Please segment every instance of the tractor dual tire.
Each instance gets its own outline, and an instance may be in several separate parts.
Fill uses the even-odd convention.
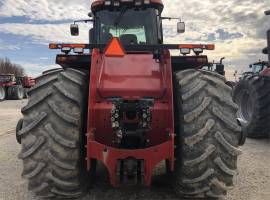
[[[6,91],[5,87],[0,86],[0,102],[5,100],[6,98]]]
[[[8,99],[17,100],[22,100],[24,97],[24,87],[23,89],[22,85],[15,85],[8,87],[7,92]]]
[[[214,72],[202,70],[192,70],[179,71],[175,76],[175,94],[176,108],[178,112],[176,116],[176,124],[179,128],[176,138],[176,147],[175,154],[176,158],[175,171],[172,175],[173,179],[173,186],[177,194],[185,198],[198,199],[202,198],[211,199],[216,199],[225,196],[228,190],[232,188],[234,176],[237,174],[237,157],[242,153],[238,148],[241,135],[241,128],[238,124],[236,118],[238,107],[232,100],[232,89],[226,83],[226,79],[222,76]]]
[[[265,138],[270,136],[270,81],[270,77],[263,76],[257,75],[246,75],[240,80],[234,89],[233,94],[233,100],[238,104],[240,108],[236,116],[241,120],[246,136],[252,138]]]
[[[23,171],[22,176],[29,181],[29,190],[35,193],[35,195],[42,198],[61,199],[74,199],[80,197],[88,187],[88,183],[93,174],[86,172],[85,159],[85,143],[86,145],[85,134],[86,130],[85,125],[85,114],[87,110],[88,88],[88,81],[86,73],[73,69],[56,69],[48,72],[37,78],[37,84],[29,90],[29,103],[22,109],[23,117],[23,122],[22,127],[18,134],[21,140],[22,148],[19,157],[23,162]]]

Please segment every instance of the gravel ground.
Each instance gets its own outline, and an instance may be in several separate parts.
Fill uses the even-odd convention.
[[[22,169],[22,163],[16,158],[21,147],[16,143],[15,134],[15,130],[16,124],[21,115],[20,114],[20,108],[26,103],[25,99],[24,101],[8,101],[0,102],[0,200],[38,200],[37,198],[33,197],[31,193],[27,191],[27,182],[20,177]],[[242,146],[243,153],[240,157],[239,162],[239,175],[235,181],[235,187],[224,200],[270,200],[270,140],[248,140],[243,148]],[[159,175],[154,177],[152,188],[130,188],[114,189],[109,186],[107,177],[104,168],[99,167],[95,184],[90,190],[88,194],[80,200],[107,200],[140,200],[144,199],[149,200],[167,200],[178,199],[166,181],[166,177]],[[162,169],[163,171],[163,166],[159,166],[157,173],[158,175]]]

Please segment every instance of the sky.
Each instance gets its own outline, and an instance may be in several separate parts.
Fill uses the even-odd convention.
[[[176,29],[176,21],[164,21],[164,35],[165,43],[212,43],[216,44],[216,51],[204,52],[209,56],[209,60],[213,60],[217,61],[222,57],[226,57],[225,63],[230,77],[234,70],[241,72],[248,69],[248,65],[259,60],[265,60],[266,58],[261,52],[266,45],[266,32],[270,27],[270,17],[264,16],[264,11],[270,9],[270,0],[163,0],[165,8],[162,16],[175,17],[180,17],[186,24],[186,33],[178,35]],[[25,68],[28,75],[34,76],[38,76],[42,71],[56,67],[55,62],[55,55],[60,51],[48,49],[48,44],[52,42],[67,43],[88,42],[88,31],[92,24],[84,24],[80,26],[81,30],[79,37],[70,37],[69,26],[74,20],[81,19],[87,19],[91,4],[91,0],[0,0],[0,58],[8,58],[13,62],[21,65]]]

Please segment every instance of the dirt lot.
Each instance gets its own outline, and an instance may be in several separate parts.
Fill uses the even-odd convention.
[[[27,191],[27,182],[20,177],[22,166],[21,162],[16,158],[21,147],[16,143],[15,136],[15,128],[17,121],[20,117],[20,108],[26,103],[25,99],[24,101],[10,101],[0,102],[0,200],[39,200],[31,196],[33,195]],[[270,140],[248,140],[245,146],[242,147],[243,153],[239,160],[239,175],[235,182],[235,187],[224,200],[270,200]],[[155,199],[166,200],[178,199],[162,176],[155,176],[152,188],[145,188],[113,189],[108,184],[106,176],[102,176],[99,174],[104,174],[104,169],[100,168],[98,171],[97,182],[89,192],[89,194],[80,200],[107,200],[105,199],[116,200]]]

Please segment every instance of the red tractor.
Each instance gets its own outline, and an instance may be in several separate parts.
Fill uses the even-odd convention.
[[[29,179],[29,187],[37,196],[51,198],[76,198],[82,195],[89,184],[94,184],[93,179],[97,162],[107,168],[111,185],[117,188],[125,184],[132,185],[141,184],[151,186],[153,168],[165,160],[172,186],[179,195],[191,198],[217,198],[225,195],[233,184],[233,179],[237,172],[237,158],[241,151],[237,148],[244,141],[240,126],[236,119],[238,106],[233,103],[231,95],[232,89],[226,83],[226,79],[215,72],[201,70],[208,62],[207,56],[201,55],[204,50],[214,50],[214,45],[180,44],[163,44],[162,21],[175,18],[162,17],[163,4],[161,0],[94,0],[91,7],[90,19],[84,21],[94,23],[89,33],[90,44],[50,44],[50,49],[60,49],[64,53],[57,55],[56,62],[63,68],[48,71],[36,79],[38,83],[28,92],[30,97],[27,106],[22,109],[23,117],[16,135],[21,139],[22,149],[19,156],[23,161],[23,177]],[[70,26],[72,35],[79,35],[79,28],[76,22]],[[184,56],[172,56],[169,50],[178,49]],[[177,25],[178,33],[184,32],[184,23],[180,21]],[[195,55],[189,55],[192,50]],[[90,53],[83,53],[88,49]]]
[[[29,89],[35,85],[35,81],[33,78],[24,76],[25,77],[16,77],[15,75],[11,74],[0,74],[0,101],[2,101],[6,99],[9,99],[20,100],[27,97],[27,92]]]
[[[240,80],[237,84],[235,88],[233,93],[233,97],[234,101],[238,104],[240,108],[237,115],[238,119],[240,120],[243,127],[243,133],[251,138],[261,138],[270,137],[270,126],[269,122],[270,118],[270,50],[270,30],[268,30],[267,35],[268,46],[263,50],[264,55],[268,53],[269,61],[260,61],[249,66],[253,71],[244,73]],[[270,10],[265,12],[266,15],[270,15]]]

